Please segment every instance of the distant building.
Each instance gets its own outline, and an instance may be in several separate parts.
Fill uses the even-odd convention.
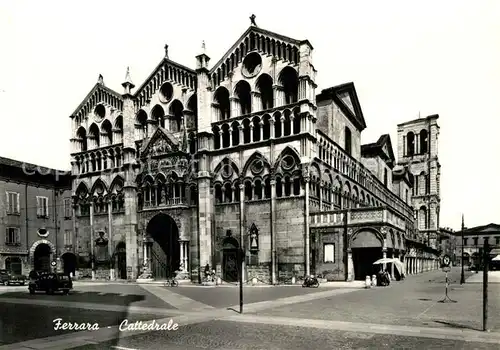
[[[460,257],[460,253],[457,249],[457,245],[455,232],[452,228],[443,227],[445,228],[440,228],[438,238],[438,249],[442,255],[446,255],[450,256],[453,264],[459,263],[459,259],[456,259]]]
[[[489,223],[491,224],[470,228],[465,228],[463,231],[463,243],[464,249],[463,262],[466,266],[471,265],[477,266],[482,260],[484,243],[486,240],[492,249],[492,255],[500,255],[500,224]],[[457,260],[461,262],[462,258],[461,252],[462,250],[462,231],[454,232],[456,244]]]
[[[27,275],[30,270],[51,270],[51,262],[59,263],[57,268],[64,269],[68,272],[74,272],[76,267],[76,257],[73,252],[74,248],[73,214],[71,192],[71,175],[62,171],[51,169],[6,158],[0,157],[0,268],[16,273]]]

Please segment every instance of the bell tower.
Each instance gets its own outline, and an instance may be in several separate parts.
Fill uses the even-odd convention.
[[[419,235],[420,239],[432,247],[437,249],[437,242],[439,231],[440,193],[440,166],[438,155],[438,140],[439,134],[438,115],[431,115],[431,116],[420,118],[407,122],[398,125],[398,163],[408,168],[409,172],[413,175],[414,182],[413,186],[411,203],[415,213]]]

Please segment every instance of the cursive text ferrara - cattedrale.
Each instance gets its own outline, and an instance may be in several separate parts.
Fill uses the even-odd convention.
[[[159,323],[154,320],[145,322],[141,321],[129,322],[129,319],[124,319],[119,326],[119,331],[137,331],[141,330],[148,331],[156,331],[160,330],[173,331],[178,330],[178,324],[171,319],[166,323]],[[95,331],[100,329],[99,324],[97,323],[89,323],[63,322],[62,318],[58,318],[53,320],[54,326],[54,330],[78,330],[82,331],[89,330]]]

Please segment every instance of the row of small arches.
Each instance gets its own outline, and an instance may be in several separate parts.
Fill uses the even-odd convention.
[[[240,80],[234,85],[234,89],[230,92],[226,87],[221,86],[216,89],[213,96],[213,102],[212,106],[216,109],[218,116],[217,120],[224,120],[243,115],[249,114],[253,111],[266,110],[283,105],[295,103],[298,101],[298,86],[299,88],[298,73],[294,68],[287,66],[278,74],[279,92],[283,94],[281,101],[276,101],[277,96],[275,96],[274,82],[271,76],[265,73],[261,74],[257,80],[254,91],[246,80]],[[260,105],[253,107],[252,91],[258,92],[260,100]],[[235,110],[231,105],[231,97],[234,98],[237,107]]]

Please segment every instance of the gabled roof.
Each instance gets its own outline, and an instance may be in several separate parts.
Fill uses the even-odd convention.
[[[299,40],[295,39],[267,30],[252,25],[248,28],[222,57],[210,70],[209,75],[215,72],[223,62],[225,62],[230,55],[234,52],[245,39],[247,37],[252,33],[259,34],[270,37],[272,39],[285,42],[293,45],[298,47],[301,43],[308,42],[312,49],[312,45],[306,40]]]
[[[378,155],[387,163],[392,166],[395,161],[395,157],[393,151],[391,140],[389,134],[381,135],[377,142],[373,143],[366,144],[361,146],[361,155],[364,156]]]
[[[95,96],[95,102],[88,107],[91,109],[96,105],[101,102],[103,98],[99,99],[99,92],[106,94],[109,94],[118,99],[120,106],[114,106],[119,107],[120,111],[122,109],[122,105],[123,99],[121,95],[115,91],[107,87],[103,83],[98,82],[94,86],[71,115],[72,118],[78,114],[81,110],[89,101],[91,97]]]
[[[455,232],[455,235],[461,235],[463,231],[463,235],[479,235],[496,234],[500,234],[500,224],[491,223],[489,224],[465,229],[462,231],[460,231]]]
[[[148,153],[150,146],[154,145],[155,141],[161,138],[165,139],[171,145],[172,145],[177,148],[179,146],[179,142],[173,134],[169,131],[159,126],[158,125],[157,129],[150,138],[146,139],[142,146],[141,155],[146,154]]]
[[[354,84],[354,83],[350,82],[345,84],[324,89],[320,94],[316,96],[316,103],[331,99],[341,110],[344,114],[355,126],[360,131],[365,130],[366,125]]]
[[[156,76],[163,66],[167,65],[187,72],[195,76],[196,78],[196,72],[192,69],[188,67],[171,60],[167,57],[164,57],[154,69],[151,73],[138,88],[134,94],[135,97],[139,96],[142,91],[147,85],[151,80],[152,78]]]

